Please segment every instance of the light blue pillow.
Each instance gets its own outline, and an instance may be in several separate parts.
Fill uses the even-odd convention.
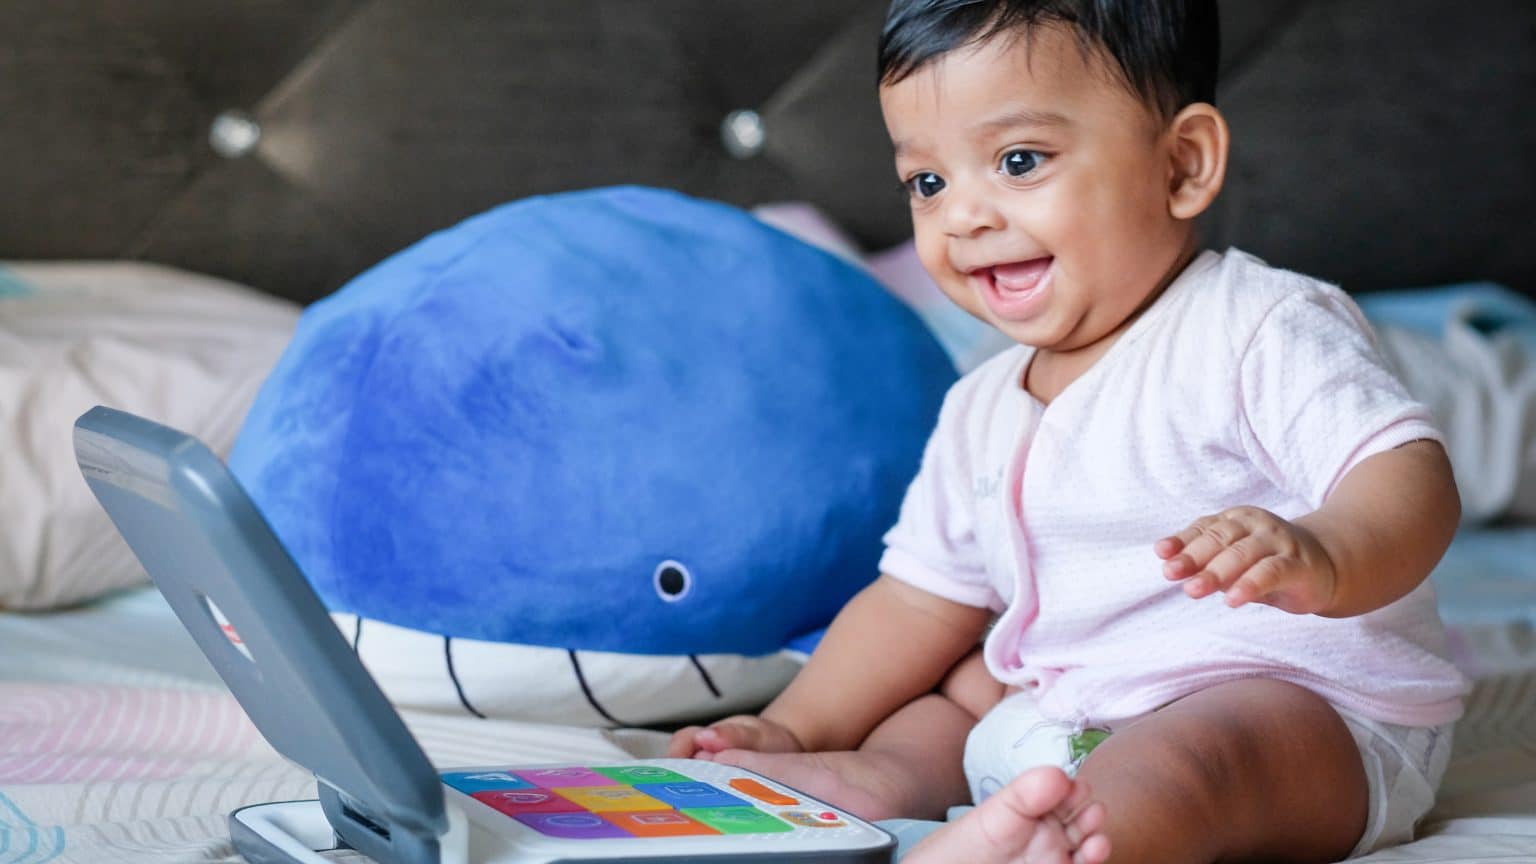
[[[0,299],[28,296],[34,293],[34,289],[28,284],[20,279],[15,273],[4,266],[0,264]]]

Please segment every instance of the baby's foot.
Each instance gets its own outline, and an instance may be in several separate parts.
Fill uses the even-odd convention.
[[[969,864],[1101,864],[1109,858],[1109,839],[1100,832],[1105,812],[1102,804],[1091,800],[1087,787],[1070,779],[1058,768],[1044,767],[1026,771],[963,818],[936,831],[903,857],[903,864],[962,862]]]
[[[766,753],[732,748],[712,755],[711,761],[734,765],[766,776],[870,821],[900,817],[941,818],[949,802],[930,802],[923,799],[929,784],[894,757],[871,751],[846,751],[807,753]]]

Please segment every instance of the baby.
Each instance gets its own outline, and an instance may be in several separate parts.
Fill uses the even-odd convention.
[[[1426,576],[1448,545],[1460,513],[1449,465],[1427,413],[1385,368],[1356,306],[1338,289],[1237,252],[1198,251],[1194,222],[1222,188],[1229,128],[1213,104],[1218,50],[1215,3],[1198,0],[896,0],[882,35],[879,94],[924,266],[951,300],[1019,343],[965,377],[951,389],[880,565],[883,575],[842,610],[798,678],[760,714],[677,731],[670,752],[753,768],[867,817],[941,817],[950,805],[973,799],[979,808],[929,836],[907,860],[1127,862],[1332,861],[1405,840],[1434,800],[1466,682],[1443,657],[1443,634]]]

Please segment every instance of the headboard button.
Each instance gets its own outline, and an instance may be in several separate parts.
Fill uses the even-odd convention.
[[[742,109],[730,112],[724,119],[721,125],[721,136],[726,151],[736,159],[749,159],[761,154],[765,140],[765,129],[761,116],[755,111],[748,109]]]
[[[243,156],[255,148],[260,139],[262,132],[260,125],[247,113],[237,110],[226,110],[215,117],[209,131],[209,143],[213,150],[225,158],[235,159]]]

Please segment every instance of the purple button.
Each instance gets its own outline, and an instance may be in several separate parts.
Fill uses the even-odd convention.
[[[614,780],[583,767],[558,767],[538,769],[522,769],[513,773],[539,787],[551,789],[567,787],[605,786],[620,785]]]
[[[592,813],[533,813],[514,816],[520,822],[547,836],[570,839],[626,838],[632,835]]]

